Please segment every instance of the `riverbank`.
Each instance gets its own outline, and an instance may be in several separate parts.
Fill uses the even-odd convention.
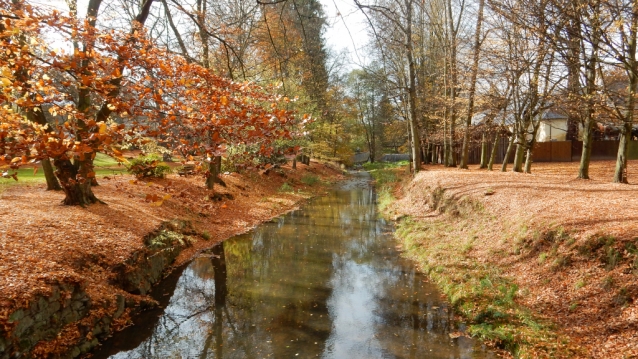
[[[134,314],[155,303],[147,294],[155,284],[173,268],[188,261],[201,251],[229,237],[249,231],[257,225],[296,208],[306,199],[324,192],[331,181],[341,178],[341,170],[312,161],[310,167],[299,163],[294,171],[288,166],[260,173],[230,174],[221,176],[227,187],[216,186],[214,197],[203,187],[203,180],[200,176],[182,177],[171,175],[165,179],[143,181],[127,175],[101,176],[94,192],[106,205],[94,205],[87,208],[65,207],[60,204],[63,194],[56,192],[46,192],[43,183],[7,187],[0,195],[0,294],[0,358],[19,357],[75,357],[87,352],[113,331],[131,325]]]
[[[593,180],[576,180],[578,163],[534,164],[533,174],[490,172],[473,168],[467,171],[427,165],[414,179],[409,180],[404,168],[395,170],[391,176],[383,175],[387,183],[379,196],[385,216],[398,220],[397,235],[407,256],[414,258],[446,294],[468,326],[467,334],[484,339],[506,354],[522,357],[563,357],[625,358],[637,356],[638,317],[636,276],[638,272],[638,202],[638,186],[609,183],[614,167],[612,161],[592,162],[591,173]],[[638,179],[638,161],[630,161],[629,179]],[[392,177],[406,180],[393,183]]]

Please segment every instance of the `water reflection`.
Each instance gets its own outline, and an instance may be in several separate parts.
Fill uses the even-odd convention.
[[[451,339],[449,335],[453,314],[432,285],[395,251],[388,225],[376,217],[374,190],[365,185],[332,192],[330,196],[317,199],[305,208],[262,226],[252,233],[231,239],[213,248],[209,255],[196,259],[183,272],[162,315],[147,324],[148,331],[138,329],[120,335],[110,343],[125,342],[113,358],[313,358],[479,358],[490,357],[480,345],[466,338]],[[117,351],[118,345],[108,343],[98,357]]]

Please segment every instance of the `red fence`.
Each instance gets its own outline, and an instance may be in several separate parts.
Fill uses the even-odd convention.
[[[554,141],[550,142],[537,142],[534,147],[533,154],[533,162],[561,162],[580,161],[582,150],[582,141]],[[592,147],[591,160],[607,160],[616,158],[619,144],[619,141],[594,141]],[[496,143],[496,150],[495,163],[502,163],[508,146],[508,138],[502,137]],[[481,149],[480,144],[470,148],[469,155],[469,164],[479,164],[481,159]],[[628,159],[638,159],[638,141],[630,141]],[[488,143],[487,148],[487,152],[488,160],[491,153],[494,143]],[[509,160],[510,164],[513,160],[515,148],[513,148]],[[460,158],[460,147],[457,151],[457,158]]]

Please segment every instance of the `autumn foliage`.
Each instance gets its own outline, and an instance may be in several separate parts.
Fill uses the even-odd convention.
[[[91,18],[80,20],[56,11],[47,11],[27,5],[0,0],[0,48],[0,83],[1,89],[0,162],[4,177],[15,177],[15,169],[28,163],[51,159],[56,167],[55,173],[66,193],[65,203],[85,205],[98,201],[91,191],[91,182],[95,176],[92,163],[96,153],[101,152],[123,161],[121,146],[125,143],[136,145],[152,137],[176,152],[203,162],[223,153],[227,145],[250,145],[264,155],[271,155],[273,140],[290,138],[297,121],[293,112],[288,110],[288,99],[249,82],[236,82],[217,76],[210,70],[170,52],[149,39],[140,23],[133,23],[129,32],[97,29]]]

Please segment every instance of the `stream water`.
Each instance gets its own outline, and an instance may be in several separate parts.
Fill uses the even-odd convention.
[[[325,197],[314,199],[304,208],[262,225],[250,233],[227,240],[194,261],[154,290],[164,309],[145,313],[135,326],[115,335],[94,354],[94,358],[345,358],[493,358],[480,343],[463,336],[456,338],[451,308],[425,276],[418,272],[412,262],[401,258],[391,234],[392,227],[376,215],[374,188],[369,185],[367,174],[362,173]]]

